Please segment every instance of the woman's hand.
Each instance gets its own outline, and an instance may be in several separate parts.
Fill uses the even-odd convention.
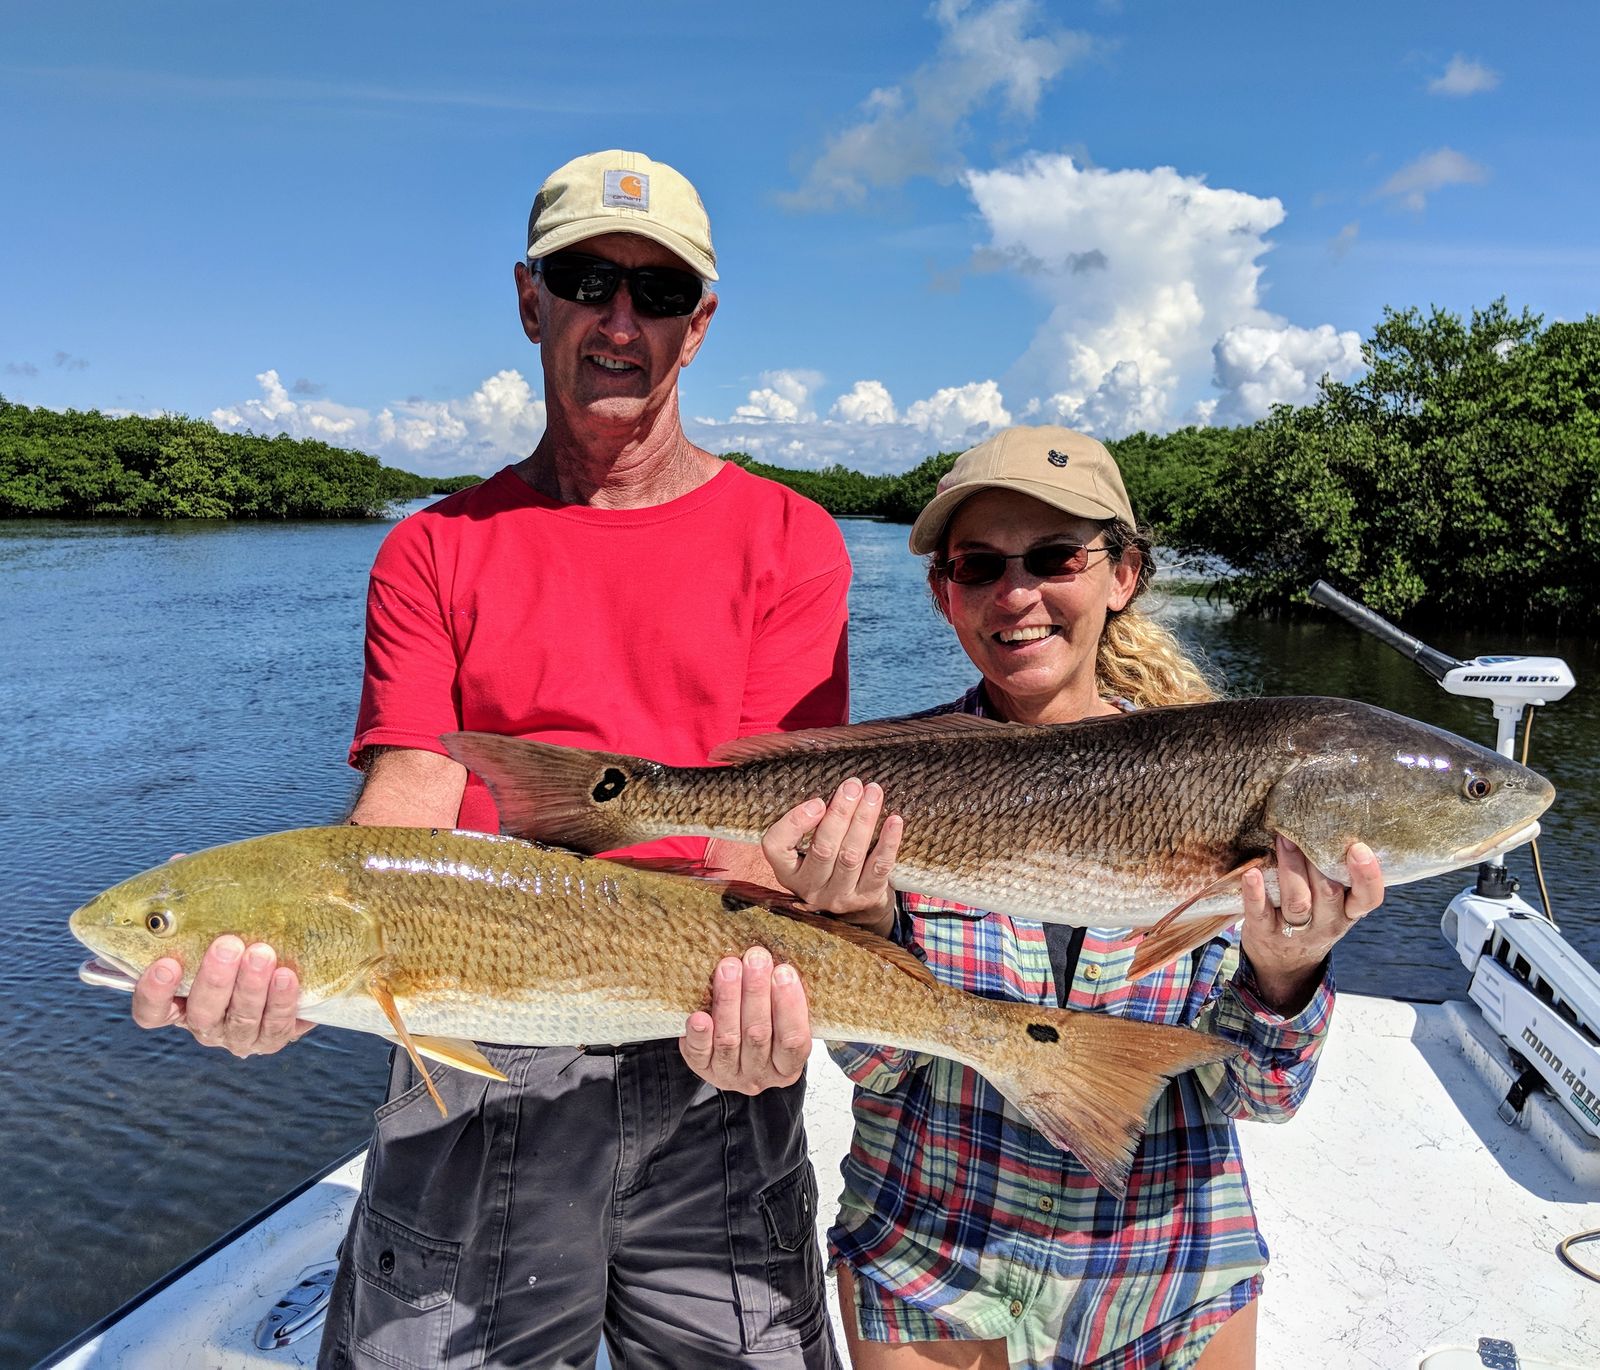
[[[1364,916],[1383,903],[1384,887],[1380,865],[1365,843],[1354,843],[1345,854],[1352,884],[1347,888],[1323,876],[1294,844],[1282,838],[1277,839],[1277,865],[1280,903],[1275,908],[1268,899],[1262,872],[1251,869],[1241,878],[1245,911],[1241,942],[1266,1005],[1286,1017],[1304,1008],[1320,979],[1319,970],[1332,947]]]
[[[892,930],[895,912],[894,891],[889,882],[903,832],[903,820],[895,813],[882,818],[884,799],[882,787],[852,777],[841,783],[828,804],[815,797],[789,811],[768,829],[760,842],[763,853],[781,883],[807,905],[885,936]]]

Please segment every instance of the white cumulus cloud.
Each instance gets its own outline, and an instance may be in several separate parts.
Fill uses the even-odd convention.
[[[824,419],[810,416],[794,420],[779,420],[746,412],[758,406],[742,405],[726,420],[702,416],[684,421],[690,438],[714,453],[744,452],[769,463],[810,470],[838,464],[869,473],[901,472],[937,451],[964,449],[1012,421],[997,382],[990,380],[943,388],[899,411],[887,387],[877,380],[860,380],[837,398]]]
[[[1081,167],[1069,155],[1032,155],[1013,166],[968,174],[965,181],[988,228],[990,259],[1016,263],[1050,309],[1007,388],[1038,397],[1043,412],[1113,437],[1134,429],[1169,427],[1180,389],[1203,385],[1215,339],[1239,324],[1281,325],[1259,302],[1260,259],[1270,246],[1265,235],[1285,217],[1280,201],[1207,185],[1203,178],[1168,168],[1112,170]]]
[[[1428,83],[1428,90],[1430,94],[1462,97],[1495,89],[1500,83],[1501,78],[1499,73],[1457,52],[1451,59],[1443,73]]]
[[[1407,209],[1420,213],[1425,208],[1428,195],[1450,185],[1483,183],[1488,177],[1488,169],[1447,146],[1434,151],[1423,154],[1394,173],[1376,192],[1378,196],[1395,198]]]
[[[743,420],[788,422],[807,421],[815,417],[809,406],[811,392],[824,380],[819,372],[799,370],[775,370],[762,373],[760,379],[765,383],[761,388],[750,391],[746,403],[736,408],[734,418]]]
[[[1011,416],[1006,408],[998,385],[992,379],[956,387],[941,388],[927,399],[914,402],[906,409],[905,420],[910,426],[927,435],[943,449],[970,446],[990,433],[1011,423]]]
[[[486,379],[475,392],[463,398],[436,402],[413,400],[390,403],[376,412],[323,399],[296,400],[285,387],[275,368],[258,374],[259,396],[212,410],[211,419],[219,428],[316,439],[381,456],[385,461],[425,474],[487,473],[528,453],[544,430],[545,406],[519,372],[505,369]]]
[[[1039,154],[994,170],[968,173],[964,179],[988,230],[977,259],[987,267],[1016,270],[1050,311],[1006,379],[1007,392],[1023,400],[1020,411],[1028,421],[1058,422],[1108,438],[1139,430],[1163,432],[1184,422],[1250,423],[1276,403],[1307,403],[1324,373],[1347,379],[1359,365],[1359,336],[1330,326],[1301,327],[1265,309],[1260,298],[1263,258],[1272,245],[1267,235],[1285,218],[1280,200],[1208,185],[1203,178],[1168,167],[1114,170],[1083,167],[1065,154]],[[1340,233],[1340,246],[1348,248],[1359,229],[1353,223]]]
[[[1097,434],[1115,436],[1138,430],[1160,430],[1167,427],[1168,395],[1166,390],[1146,381],[1137,362],[1123,359],[1112,365],[1092,392],[1061,391],[1031,405],[1029,417]]]
[[[1319,381],[1327,374],[1340,381],[1352,379],[1362,367],[1360,335],[1353,331],[1341,332],[1326,324],[1316,327],[1240,325],[1227,331],[1213,346],[1214,383],[1224,397],[1206,412],[1209,420],[1221,424],[1250,423],[1267,414],[1275,403],[1307,404],[1316,400]]]
[[[850,391],[838,397],[829,414],[847,423],[860,424],[891,424],[897,422],[898,414],[890,392],[879,380],[858,380]]]
[[[976,8],[966,0],[938,0],[931,11],[942,32],[936,56],[897,85],[876,89],[864,100],[858,121],[829,139],[824,151],[804,175],[800,188],[782,199],[792,209],[825,209],[861,203],[872,187],[897,186],[914,177],[949,177],[962,165],[970,115],[997,100],[1014,120],[1032,119],[1042,90],[1071,62],[1092,50],[1089,37],[1051,25],[1046,9],[1034,0],[1002,0]]]

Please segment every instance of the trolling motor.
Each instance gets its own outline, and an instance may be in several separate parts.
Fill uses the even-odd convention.
[[[1441,918],[1441,930],[1471,974],[1468,995],[1509,1048],[1520,1075],[1500,1107],[1500,1117],[1514,1125],[1530,1093],[1546,1087],[1588,1135],[1600,1140],[1600,974],[1561,936],[1547,906],[1542,911],[1520,898],[1518,882],[1507,874],[1503,850],[1490,854],[1478,867],[1476,884],[1454,897]],[[1566,661],[1553,657],[1498,655],[1459,660],[1430,647],[1319,579],[1308,592],[1310,598],[1418,664],[1450,694],[1490,700],[1497,723],[1497,749],[1514,760],[1516,730],[1526,708],[1562,699],[1576,684]]]

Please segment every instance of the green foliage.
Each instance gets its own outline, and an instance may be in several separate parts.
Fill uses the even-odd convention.
[[[1326,383],[1313,405],[1280,408],[1256,425],[1229,429],[1188,428],[1160,436],[1142,433],[1111,442],[1135,509],[1163,544],[1215,555],[1236,569],[1225,587],[1234,604],[1253,613],[1299,610],[1313,581],[1324,577],[1391,619],[1548,625],[1600,621],[1600,316],[1548,326],[1528,311],[1513,315],[1502,299],[1465,320],[1444,310],[1387,310],[1362,350],[1367,370],[1352,384]],[[793,472],[745,461],[752,469],[794,486],[831,510],[910,522],[926,503],[956,454],[934,455],[897,479],[843,471]]]
[[[877,514],[886,490],[897,482],[897,476],[867,475],[836,465],[817,470],[791,470],[762,463],[743,453],[732,453],[727,456],[754,474],[778,481],[817,503],[835,515],[845,517]]]
[[[482,477],[476,474],[444,478],[434,478],[427,493],[440,496],[456,492],[482,482]]]
[[[890,521],[908,523],[914,522],[921,510],[935,495],[938,482],[952,467],[959,453],[950,452],[932,455],[903,475],[887,490],[879,512]]]
[[[391,505],[475,484],[479,477],[425,478],[382,465],[375,457],[285,435],[225,434],[208,423],[179,416],[108,417],[96,411],[60,413],[13,404],[0,397],[0,517],[113,517],[173,519],[374,517]]]
[[[1135,509],[1163,543],[1218,556],[1236,570],[1225,587],[1237,606],[1256,613],[1299,609],[1313,580],[1324,577],[1390,618],[1543,625],[1600,621],[1600,316],[1548,326],[1526,310],[1514,316],[1502,299],[1465,320],[1444,310],[1387,310],[1363,348],[1366,372],[1353,383],[1325,383],[1315,404],[1279,409],[1256,425],[1230,429],[1187,428],[1161,436],[1139,433],[1112,443]],[[148,419],[29,409],[0,399],[0,517],[348,517],[377,513],[392,503],[463,488],[477,477],[431,480],[382,466],[375,458],[313,442],[220,433],[207,424],[176,416]],[[748,470],[788,484],[835,514],[912,522],[957,456],[941,452],[900,476],[867,475],[834,465],[819,471],[785,470],[733,454]]]
[[[1178,541],[1182,532],[1195,523],[1197,513],[1207,507],[1211,492],[1237,458],[1251,435],[1248,428],[1208,428],[1188,427],[1161,437],[1141,432],[1106,444],[1119,464],[1131,503],[1139,519],[1152,527],[1163,541]]]
[[[753,473],[788,486],[838,517],[875,517],[894,522],[910,523],[933,496],[939,479],[949,470],[959,453],[941,453],[929,457],[913,469],[900,475],[868,475],[835,465],[817,470],[799,470],[769,465],[739,452],[724,454]]]
[[[1600,605],[1600,316],[1544,328],[1536,315],[1512,315],[1502,300],[1464,320],[1445,311],[1388,311],[1363,350],[1368,370],[1353,384],[1327,384],[1315,405],[1280,409],[1254,428],[1203,499],[1173,525],[1175,539],[1217,553],[1238,569],[1228,593],[1244,609],[1273,612],[1303,604],[1306,589],[1320,575],[1390,618],[1515,624],[1595,621]]]

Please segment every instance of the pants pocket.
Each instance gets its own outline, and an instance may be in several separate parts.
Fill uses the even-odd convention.
[[[378,1110],[361,1193],[352,1220],[330,1305],[320,1364],[337,1368],[355,1361],[407,1370],[437,1370],[474,1348],[484,1280],[461,1255],[484,1216],[478,1185],[489,1162],[482,1108],[488,1080],[441,1066],[430,1071],[449,1112],[443,1117],[402,1051],[392,1065],[389,1100]]]
[[[746,1241],[756,1248],[748,1253],[753,1259],[738,1262],[744,1269],[761,1271],[759,1281],[742,1281],[744,1298],[743,1334],[745,1351],[751,1353],[789,1348],[814,1335],[823,1308],[823,1271],[816,1233],[817,1186],[811,1162],[805,1161],[755,1195],[749,1216],[755,1220],[742,1225]]]
[[[350,1230],[347,1258],[353,1272],[351,1342],[357,1350],[399,1370],[429,1370],[444,1363],[452,1317],[461,1244],[432,1238],[372,1211],[362,1200]]]

